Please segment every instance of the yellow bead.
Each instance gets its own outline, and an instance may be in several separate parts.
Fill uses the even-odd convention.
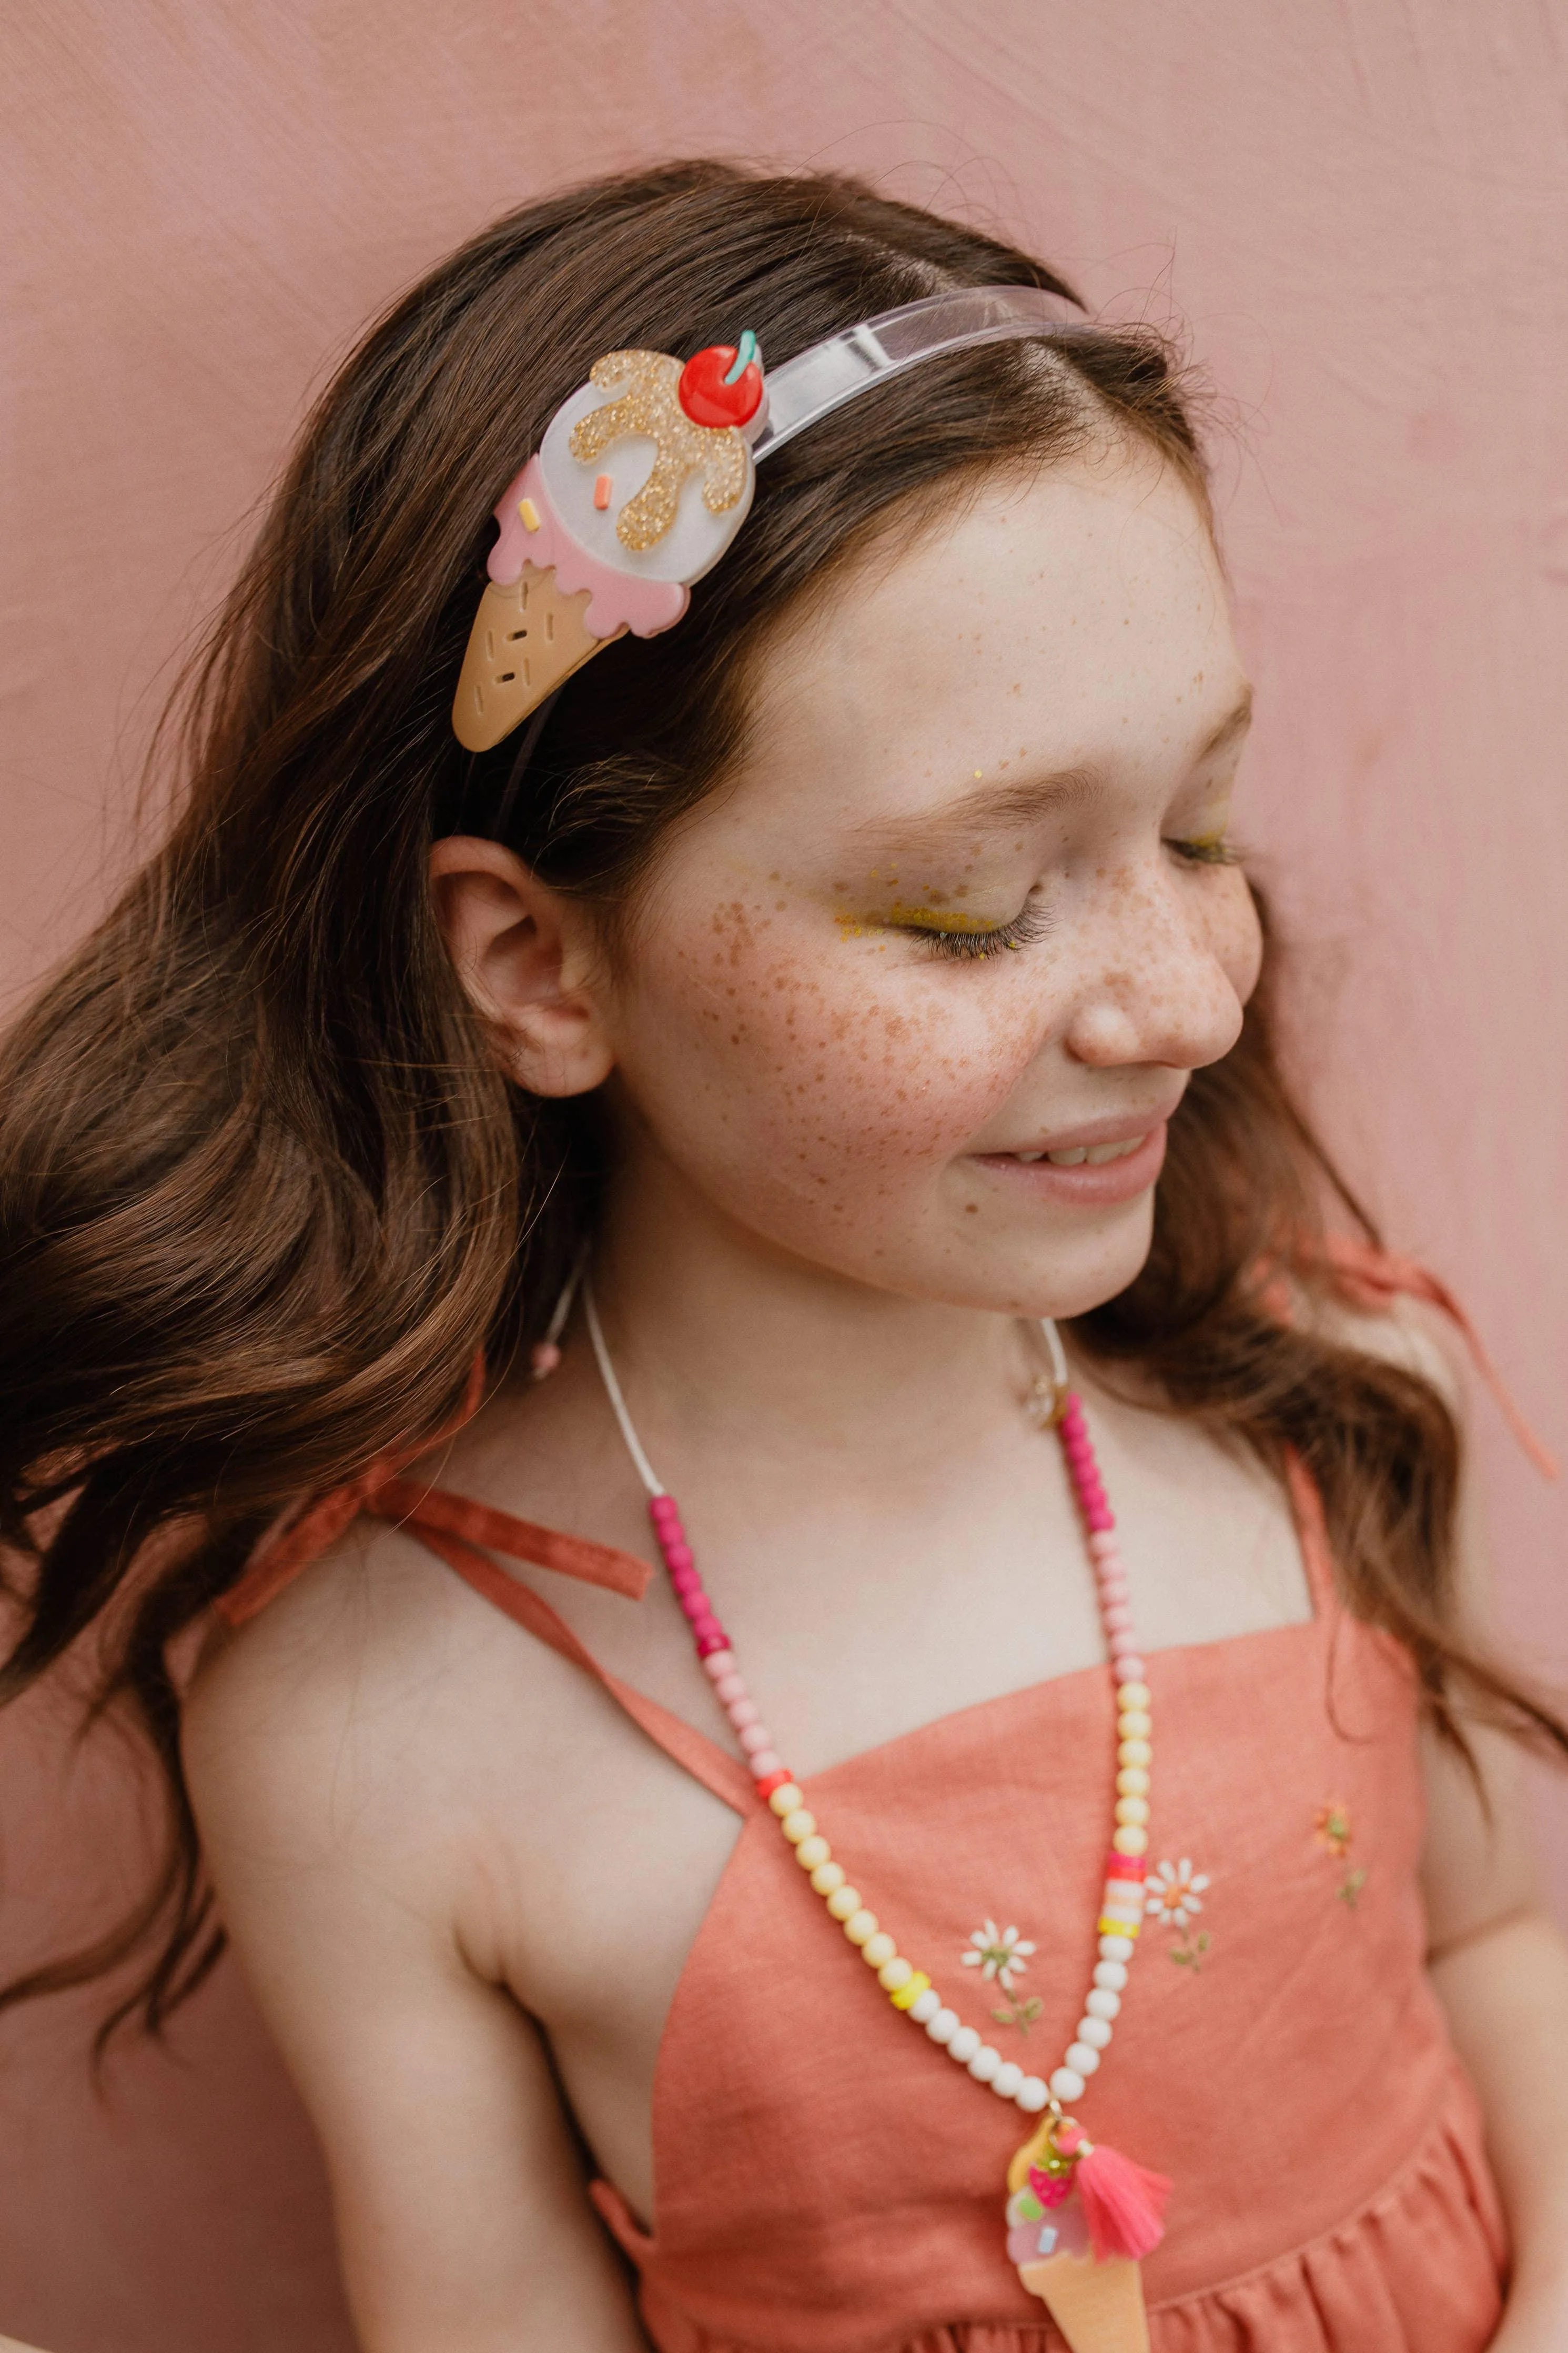
[[[810,1873],[830,1860],[830,1849],[827,1841],[819,1835],[813,1835],[800,1841],[795,1849],[796,1861],[801,1867]]]
[[[1148,1687],[1142,1683],[1129,1683],[1120,1685],[1117,1695],[1119,1706],[1124,1709],[1146,1709],[1150,1706],[1152,1695]]]
[[[915,1975],[912,1965],[903,1957],[896,1956],[882,1964],[879,1968],[879,1981],[884,1989],[893,1995],[908,1986]]]
[[[768,1801],[770,1808],[781,1820],[801,1807],[804,1802],[804,1792],[792,1781],[780,1786],[771,1793]]]
[[[847,1921],[861,1909],[861,1897],[858,1890],[841,1883],[828,1896],[826,1908],[832,1916],[840,1921]]]
[[[1118,1771],[1115,1785],[1118,1796],[1146,1796],[1150,1787],[1150,1775],[1142,1767],[1130,1767]]]
[[[862,1957],[869,1967],[879,1971],[888,1963],[895,1958],[897,1950],[894,1939],[885,1932],[879,1931],[865,1941],[861,1947]]]
[[[1135,1796],[1119,1799],[1115,1807],[1115,1820],[1119,1824],[1147,1825],[1150,1814],[1150,1809],[1147,1800],[1142,1797]]]
[[[1097,1934],[1122,1936],[1135,1941],[1141,1933],[1141,1924],[1116,1919],[1101,1915],[1098,1924]]]
[[[1117,1829],[1113,1833],[1110,1843],[1116,1852],[1131,1857],[1140,1856],[1145,1852],[1149,1842],[1147,1831],[1141,1828],[1129,1826]]]
[[[812,1870],[810,1883],[814,1890],[819,1894],[826,1896],[844,1884],[846,1874],[841,1865],[834,1862],[825,1862]]]
[[[797,1807],[782,1818],[781,1826],[784,1837],[792,1843],[796,1843],[813,1834],[816,1828],[816,1818],[807,1809]]]
[[[931,1987],[931,1979],[925,1972],[916,1970],[889,1994],[892,2006],[902,2010],[908,2010]]]
[[[1140,1739],[1122,1739],[1118,1747],[1118,1765],[1147,1767],[1152,1762],[1152,1748],[1147,1740]]]
[[[879,1924],[875,1914],[862,1907],[844,1921],[844,1931],[848,1940],[854,1945],[862,1946],[878,1933]]]
[[[1139,1710],[1124,1710],[1119,1719],[1118,1731],[1121,1738],[1148,1738],[1152,1730],[1152,1718],[1146,1712]]]

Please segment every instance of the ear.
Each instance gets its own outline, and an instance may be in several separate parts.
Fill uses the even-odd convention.
[[[600,967],[591,917],[579,903],[548,888],[522,861],[498,843],[456,835],[437,840],[431,849],[430,872],[434,913],[458,978],[510,1074],[533,1093],[563,1098],[601,1085],[615,1063],[594,983]]]

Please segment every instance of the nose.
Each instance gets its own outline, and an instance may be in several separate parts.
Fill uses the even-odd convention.
[[[1085,946],[1084,978],[1067,1026],[1064,1040],[1069,1056],[1091,1069],[1145,1064],[1191,1071],[1217,1060],[1233,1047],[1241,1030],[1245,994],[1256,971],[1238,934],[1255,928],[1247,901],[1245,925],[1228,905],[1224,922],[1212,901],[1215,881],[1176,874],[1142,873],[1113,878]]]

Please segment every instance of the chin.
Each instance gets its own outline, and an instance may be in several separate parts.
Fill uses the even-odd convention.
[[[1089,1313],[1119,1295],[1137,1278],[1147,1261],[1152,1239],[1153,1191],[1149,1192],[1079,1231],[1058,1229],[1048,1237],[1032,1234],[1025,1243],[985,1254],[995,1271],[995,1295],[984,1303],[1027,1317],[1063,1321]]]

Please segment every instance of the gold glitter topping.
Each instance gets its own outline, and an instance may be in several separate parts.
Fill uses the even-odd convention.
[[[574,458],[592,465],[615,441],[630,435],[647,436],[656,445],[657,459],[646,484],[623,508],[616,524],[617,539],[630,551],[644,552],[664,536],[676,518],[682,488],[690,474],[701,473],[703,504],[715,516],[736,505],[747,482],[747,448],[741,432],[734,427],[705,427],[691,422],[679,404],[678,390],[682,364],[668,354],[629,349],[609,354],[594,364],[589,377],[595,385],[610,392],[625,385],[622,396],[590,413],[574,427],[569,444]]]

